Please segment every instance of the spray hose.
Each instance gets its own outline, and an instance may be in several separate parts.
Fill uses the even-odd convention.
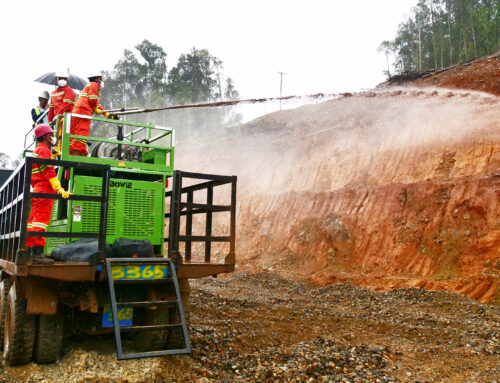
[[[195,108],[203,108],[212,107],[231,106],[243,103],[260,103],[272,101],[285,100],[290,100],[296,98],[319,98],[337,96],[337,94],[328,94],[318,93],[313,95],[301,96],[292,96],[268,98],[262,98],[239,100],[222,101],[207,103],[202,103],[182,105],[164,107],[154,108],[146,108],[142,109],[136,108],[125,108],[108,110],[104,111],[116,115],[127,115],[143,113],[148,113],[167,110]]]

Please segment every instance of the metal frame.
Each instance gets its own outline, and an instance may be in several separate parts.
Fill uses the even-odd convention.
[[[39,125],[46,115],[48,114],[49,110],[48,105],[47,108],[39,117],[33,124],[31,129],[25,134],[24,145],[25,151],[26,151],[35,143],[33,142],[27,146],[26,144],[28,137],[33,130],[35,129],[37,125]]]
[[[109,182],[110,174],[110,165],[90,164],[78,162],[64,161],[26,157],[20,165],[0,189],[0,199],[2,207],[0,211],[0,259],[20,265],[27,264],[32,258],[27,252],[26,237],[88,238],[98,238],[98,255],[104,257],[105,253]],[[95,201],[101,204],[99,233],[49,232],[27,232],[27,226],[30,210],[30,202],[31,198],[52,199],[62,199],[61,195],[53,193],[31,193],[32,164],[59,166],[66,168],[88,169],[102,172],[102,196],[70,195],[69,200]]]
[[[234,263],[235,251],[236,203],[236,189],[237,177],[187,172],[174,170],[172,190],[166,193],[166,197],[170,197],[170,212],[165,215],[166,218],[170,218],[169,237],[164,240],[168,242],[168,256],[178,262],[182,262],[182,256],[179,251],[179,242],[185,242],[185,254],[184,259],[187,263],[191,262],[191,248],[192,242],[205,242],[205,263],[211,262],[211,242],[229,242],[230,246],[229,253],[227,259],[231,261],[225,263]],[[229,236],[212,236],[212,216],[214,212],[223,212],[230,211],[230,231]],[[231,201],[230,205],[213,205],[214,187],[231,184]],[[205,236],[196,236],[192,235],[192,218],[194,214],[206,214],[206,227]],[[193,203],[193,193],[200,190],[206,190],[207,194],[207,204],[202,204]],[[194,185],[182,187],[183,178],[202,180],[206,181]],[[186,215],[186,235],[180,235],[180,217]],[[182,202],[182,195],[187,194],[186,202]]]
[[[186,354],[191,353],[191,346],[189,340],[180,291],[177,278],[175,266],[172,260],[167,258],[108,258],[106,261],[106,270],[108,278],[113,319],[114,334],[118,360],[160,356]],[[182,325],[182,329],[186,348],[134,353],[124,353],[121,338],[121,331],[154,331],[177,328]],[[120,327],[118,316],[118,306],[150,307],[159,305],[168,306],[176,305],[178,308],[181,321],[181,325],[177,324],[138,326]],[[177,301],[152,301],[130,302],[117,302],[115,291],[115,284],[120,283],[136,284],[147,283],[160,283],[168,281],[174,284]],[[111,264],[120,265],[128,265],[133,263],[148,264],[168,264],[171,274],[171,278],[155,279],[148,280],[143,279],[123,280],[113,280]]]
[[[172,128],[168,128],[157,126],[150,124],[143,124],[126,121],[108,119],[100,117],[69,113],[64,113],[63,130],[61,137],[62,142],[61,145],[62,159],[83,162],[101,164],[106,164],[117,167],[157,171],[161,171],[169,176],[173,174],[175,145],[175,132]],[[114,144],[120,148],[123,145],[162,150],[168,154],[168,164],[156,164],[132,161],[128,161],[120,159],[104,159],[92,157],[86,157],[71,155],[69,152],[70,138],[82,139],[92,142],[100,142]],[[115,125],[119,128],[125,126],[138,127],[134,131],[130,132],[115,140],[89,136],[82,136],[71,134],[71,123],[72,117],[76,117],[93,121],[103,122]],[[148,143],[133,142],[133,135],[138,133],[143,130],[147,130]],[[150,143],[169,135],[171,135],[170,146],[164,146],[152,145]],[[163,132],[153,137],[150,136],[153,129],[162,131]],[[130,141],[123,141],[123,138],[127,138],[130,136]]]
[[[168,176],[173,175],[175,146],[175,131],[173,128],[157,126],[150,124],[144,124],[127,121],[108,119],[103,117],[91,116],[69,113],[65,113],[62,115],[55,116],[53,121],[49,124],[56,130],[62,129],[62,131],[56,135],[61,138],[61,159],[65,160],[98,164],[104,164],[120,168],[140,169],[146,171],[160,171]],[[122,145],[161,150],[167,152],[168,164],[149,163],[116,159],[76,156],[69,153],[70,139],[72,138],[82,139],[91,142],[103,142],[117,145],[120,152]],[[117,125],[118,131],[117,140],[100,138],[99,137],[74,135],[70,133],[72,117],[77,117],[83,119]],[[134,142],[134,135],[147,129],[147,143]],[[151,143],[170,135],[170,146],[165,146],[151,145]],[[33,127],[25,136],[23,158],[28,153],[33,152],[30,149],[33,143],[27,145],[28,136],[34,129]],[[138,128],[124,135],[119,133],[123,130],[123,126],[137,127]],[[152,136],[152,129],[161,131],[158,135]],[[62,119],[62,124],[58,124],[60,119]]]

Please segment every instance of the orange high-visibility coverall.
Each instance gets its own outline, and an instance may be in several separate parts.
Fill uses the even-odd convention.
[[[54,200],[50,199],[41,199],[33,198],[31,201],[31,210],[27,228],[28,232],[45,232],[50,222]],[[34,193],[56,193],[53,189],[49,180],[57,176],[53,166],[34,164],[32,168],[31,184]],[[48,159],[52,158],[50,148],[43,142],[39,143],[33,154],[34,157]],[[26,242],[26,247],[41,246],[45,246],[46,240],[41,237],[27,237]]]
[[[66,112],[71,113],[75,104],[75,93],[67,84],[63,87],[59,87],[52,92],[49,106],[48,119],[49,123],[53,121],[54,117],[58,115],[61,115]],[[60,139],[62,132],[62,116],[58,122],[58,131],[57,138]]]
[[[79,114],[91,116],[96,112],[98,114],[102,114],[104,109],[99,103],[100,89],[100,85],[95,82],[91,82],[81,92],[73,110],[73,114]],[[72,117],[71,124],[70,134],[75,135],[88,136],[90,132],[91,119],[84,119],[76,117]],[[69,149],[78,151],[83,155],[88,155],[87,146],[87,140],[81,139],[70,139],[71,144]]]
[[[67,84],[63,87],[59,87],[54,90],[51,95],[51,100],[49,105],[48,120],[50,122],[52,122],[55,116],[62,114],[66,112],[72,112],[73,108],[75,104],[75,93]]]

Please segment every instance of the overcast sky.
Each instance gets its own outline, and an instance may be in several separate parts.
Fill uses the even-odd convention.
[[[168,69],[174,66],[180,54],[188,52],[192,47],[205,48],[224,62],[224,74],[232,78],[242,98],[279,96],[279,71],[284,71],[283,95],[298,95],[359,90],[373,87],[384,80],[382,72],[386,67],[385,57],[375,51],[382,40],[394,38],[398,25],[416,4],[416,0],[296,0],[239,1],[235,0],[149,1],[17,1],[2,1],[0,17],[0,67],[3,74],[1,98],[4,138],[0,140],[0,151],[15,157],[22,151],[24,135],[31,125],[30,109],[37,105],[38,92],[45,89],[51,92],[54,88],[34,83],[34,79],[44,73],[69,67],[70,71],[83,77],[94,70],[110,70],[121,57],[124,49],[131,49],[143,39],[147,39],[163,47],[167,54]]]

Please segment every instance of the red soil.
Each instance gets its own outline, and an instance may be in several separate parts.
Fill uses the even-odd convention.
[[[214,146],[178,150],[177,168],[238,175],[237,261],[239,270],[270,270],[291,277],[308,279],[323,284],[347,281],[360,286],[380,290],[408,286],[456,291],[483,302],[499,302],[500,266],[500,98],[482,94],[426,90],[393,90],[366,93],[265,116],[244,126],[240,138]],[[198,150],[201,156],[188,158],[181,155]],[[221,232],[228,228],[218,227]]]
[[[435,86],[447,88],[477,90],[487,92],[495,95],[500,96],[500,52],[499,54],[472,63],[466,66],[457,66],[447,71],[430,76],[416,81],[411,84],[420,87]]]

